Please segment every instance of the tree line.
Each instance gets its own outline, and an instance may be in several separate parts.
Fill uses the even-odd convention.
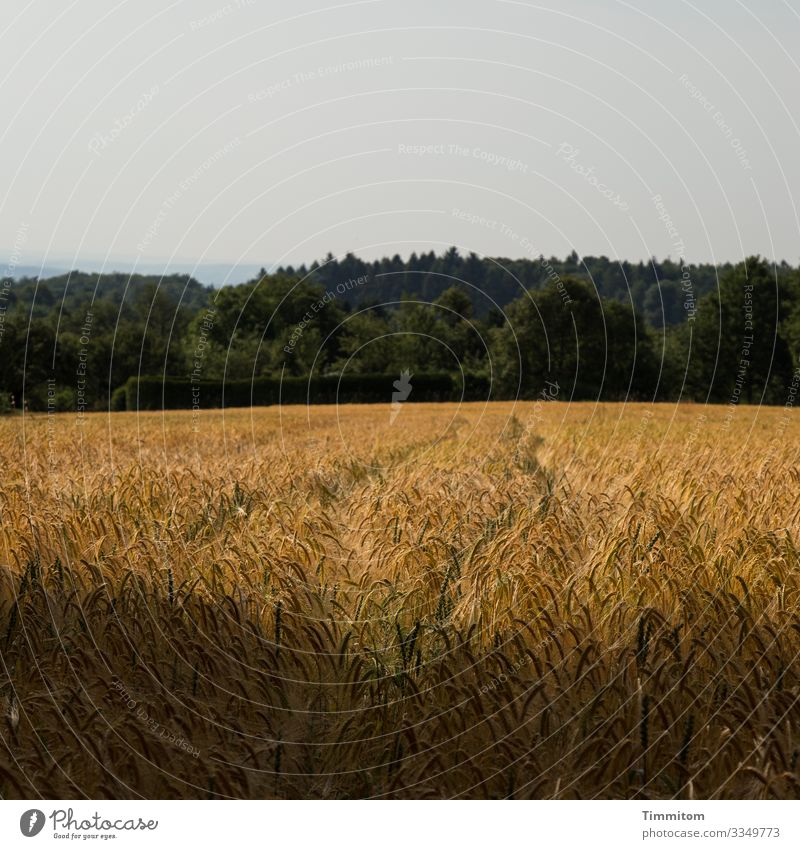
[[[442,252],[365,261],[350,254],[297,268],[283,267],[243,283],[215,289],[184,275],[154,277],[73,272],[53,279],[0,280],[0,409],[18,408],[90,411],[130,406],[130,381],[144,375],[167,378],[171,393],[181,386],[206,386],[205,401],[225,395],[211,386],[230,382],[294,380],[311,377],[326,381],[371,376],[358,391],[361,400],[367,386],[375,386],[376,400],[388,400],[386,385],[376,376],[439,375],[435,398],[450,384],[454,398],[538,398],[546,387],[557,386],[560,400],[691,400],[699,402],[793,404],[800,380],[800,269],[755,257],[722,267],[668,261],[633,264],[592,257],[507,259],[464,256],[454,248]]]

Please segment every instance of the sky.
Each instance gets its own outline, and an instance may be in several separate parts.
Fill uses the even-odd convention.
[[[794,263],[800,261],[800,158],[797,154],[800,131],[800,0],[699,0],[691,2],[580,0],[541,4],[519,0],[369,0],[330,4],[307,0],[145,0],[5,1],[0,34],[0,84],[5,120],[0,128],[0,240],[7,270],[36,264],[133,270],[160,264],[286,265],[351,252],[365,258],[457,247],[463,252],[502,257],[597,255],[633,260],[682,256],[692,262],[726,262],[757,254]]]

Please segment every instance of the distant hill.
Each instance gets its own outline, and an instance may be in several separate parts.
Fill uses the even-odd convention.
[[[165,275],[190,275],[200,283],[217,287],[223,285],[240,283],[258,276],[263,266],[256,264],[234,264],[216,263],[195,265],[191,263],[180,262],[167,264],[149,263],[136,265],[136,274],[149,277]],[[75,264],[59,261],[44,265],[19,265],[14,270],[13,279],[33,278],[48,279],[68,274],[71,269],[86,273],[101,273],[114,275],[130,275],[133,271],[133,263],[115,261],[105,265],[101,261],[83,260]]]

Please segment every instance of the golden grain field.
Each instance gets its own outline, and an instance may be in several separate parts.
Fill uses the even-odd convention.
[[[404,406],[392,424],[389,405],[106,415],[0,417],[0,797],[355,798],[782,798],[798,796],[800,732],[800,485],[798,416],[782,409],[541,403]]]

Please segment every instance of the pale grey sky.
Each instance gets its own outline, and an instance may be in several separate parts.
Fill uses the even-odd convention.
[[[0,243],[18,266],[42,261],[61,265],[108,258],[108,268],[174,259],[200,263],[297,263],[349,251],[368,257],[456,246],[498,256],[600,254],[629,259],[683,254],[692,261],[727,261],[753,253],[798,262],[800,159],[800,0],[703,0],[667,3],[572,0],[542,4],[520,0],[368,0],[336,4],[305,0],[197,0],[193,2],[81,0],[68,2],[6,0],[0,42],[4,126],[0,130]]]

